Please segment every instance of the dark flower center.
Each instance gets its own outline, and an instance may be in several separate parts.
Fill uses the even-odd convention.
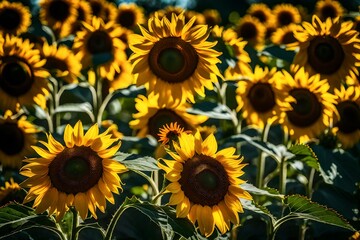
[[[87,50],[92,54],[95,54],[108,53],[112,51],[112,46],[113,46],[111,37],[109,35],[107,32],[101,30],[97,30],[92,33],[91,34],[87,41],[86,46]]]
[[[6,154],[7,155],[15,155],[19,153],[23,150],[25,143],[25,139],[24,132],[20,129],[19,128],[16,123],[10,123],[4,122],[6,123],[0,124],[0,150]]]
[[[99,2],[95,0],[91,1],[90,0],[90,5],[92,10],[92,14],[95,16],[99,17],[103,9],[103,5]]]
[[[307,127],[313,124],[321,117],[322,113],[322,106],[315,94],[311,92],[307,89],[299,89],[293,89],[290,93],[296,100],[296,102],[291,104],[294,110],[287,112],[287,116],[290,122],[295,125],[299,127]]]
[[[81,147],[76,146],[72,148],[66,148],[53,159],[49,166],[49,176],[51,180],[52,185],[58,190],[65,193],[70,194],[74,194],[87,191],[97,184],[103,173],[102,158],[100,158],[96,152],[95,152],[89,147],[79,146]]]
[[[198,61],[198,56],[196,51],[191,44],[186,42],[180,38],[176,37],[166,37],[155,43],[149,54],[149,66],[153,73],[160,78],[165,81],[169,83],[177,83],[182,82],[192,76],[195,71],[197,67]]]
[[[275,98],[273,90],[270,84],[266,83],[255,83],[251,88],[247,96],[250,102],[252,107],[254,108],[256,112],[264,113],[270,111],[275,105]]]
[[[238,35],[246,40],[251,40],[256,38],[258,34],[258,30],[256,25],[254,23],[250,22],[245,22],[245,23],[241,25],[238,31]]]
[[[69,17],[70,13],[70,7],[68,3],[64,1],[60,0],[54,0],[56,1],[51,1],[49,7],[49,13],[52,18],[53,18],[57,21],[64,21]]]
[[[78,13],[77,20],[80,21],[84,21],[85,19],[85,12],[83,8],[82,7],[78,7],[77,11]]]
[[[260,10],[256,10],[258,11],[253,12],[251,15],[256,18],[261,22],[263,23],[266,22],[267,18],[264,12]]]
[[[346,134],[352,133],[360,129],[360,106],[355,103],[355,102],[349,100],[341,102],[337,105],[337,109],[339,113],[340,117],[340,121],[337,123],[337,127],[338,125],[340,131]]]
[[[331,74],[336,72],[341,67],[344,60],[345,56],[343,49],[338,40],[330,36],[319,36],[311,40],[308,49],[308,61],[311,67],[317,72],[323,74]]]
[[[328,17],[333,18],[337,17],[337,12],[335,8],[333,8],[335,7],[331,5],[327,5],[322,8],[321,9],[321,14],[322,20],[326,20]]]
[[[188,197],[191,202],[195,204],[199,204],[203,206],[211,206],[216,205],[223,200],[228,191],[228,188],[230,184],[227,173],[225,169],[220,162],[213,158],[208,156],[202,155],[196,155],[192,158],[187,160],[183,165],[183,170],[181,173],[181,177],[179,181],[181,188],[184,192],[185,196]]]
[[[33,73],[31,68],[28,63],[23,60],[16,57],[11,56],[3,58],[0,64],[0,86],[5,92],[14,97],[18,97],[28,92],[31,88],[34,81],[33,77]]]
[[[206,24],[209,26],[214,26],[219,24],[220,23],[220,19],[219,19],[214,16],[210,15],[211,16],[206,16],[205,19]]]
[[[120,24],[122,26],[127,28],[131,28],[132,27],[136,24],[135,21],[136,20],[134,12],[130,10],[124,10],[120,12],[119,11],[116,22]]]
[[[67,64],[67,63],[62,60],[52,56],[48,56],[47,58],[46,56],[46,64],[43,66],[47,69],[52,70],[59,70],[63,72],[68,70],[69,68]]]
[[[286,26],[293,22],[294,22],[294,18],[292,13],[288,11],[283,11],[279,13],[277,19],[280,26]]]
[[[0,28],[2,28],[8,31],[12,31],[17,29],[21,23],[22,17],[19,13],[19,11],[14,10],[16,9],[11,9],[7,8],[1,11],[0,9]]]
[[[287,32],[286,32],[283,36],[281,40],[281,44],[287,44],[296,42],[297,40],[294,36],[293,32],[291,31]]]

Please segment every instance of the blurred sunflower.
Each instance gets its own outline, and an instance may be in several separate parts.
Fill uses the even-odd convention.
[[[325,21],[328,17],[333,18],[342,17],[345,10],[339,2],[335,0],[318,0],[316,3],[314,11],[314,14],[318,16],[321,19],[319,20]]]
[[[5,186],[1,186],[0,189],[0,207],[3,206],[11,201],[21,202],[22,200],[20,194],[18,194],[21,189],[21,187],[17,184],[19,183],[14,182],[13,178],[10,178],[10,180],[5,182]]]
[[[299,26],[296,24],[290,24],[276,29],[272,34],[271,37],[271,41],[273,44],[280,45],[285,45],[291,43],[297,42],[297,40],[294,36],[293,30],[294,31]]]
[[[194,135],[185,133],[180,135],[178,144],[174,143],[175,152],[169,152],[169,154],[174,160],[161,159],[157,165],[166,172],[165,178],[171,182],[165,189],[172,194],[171,195],[168,205],[176,205],[176,213],[177,217],[182,218],[188,217],[194,225],[197,222],[200,232],[208,238],[214,232],[215,225],[223,235],[226,232],[230,229],[231,222],[235,224],[239,224],[239,215],[243,210],[240,198],[251,200],[252,196],[238,185],[246,182],[238,178],[244,174],[242,168],[247,164],[241,164],[243,158],[238,155],[234,155],[236,149],[231,147],[219,151],[215,137],[211,134],[203,141],[199,132]]]
[[[272,15],[272,10],[264,3],[254,3],[247,9],[246,14],[247,14],[258,19],[260,22],[266,26],[275,21],[273,13]]]
[[[92,11],[91,11],[93,16],[100,18],[105,22],[108,22],[105,20],[109,19],[109,9],[108,5],[109,3],[105,0],[87,0],[89,3]],[[114,12],[116,15],[116,11]],[[116,10],[116,6],[115,9]]]
[[[46,41],[41,50],[40,54],[43,59],[46,59],[46,64],[45,62],[44,68],[48,70],[53,76],[53,77],[61,79],[68,83],[77,83],[78,79],[81,75],[80,70],[81,72],[82,66],[80,61],[73,53],[70,49],[64,45],[55,45],[57,44],[49,45]]]
[[[0,3],[0,33],[4,36],[7,34],[18,35],[22,33],[26,32],[31,24],[31,14],[29,8],[20,3],[4,1]]]
[[[235,30],[239,38],[241,38],[256,48],[260,48],[263,47],[264,39],[265,41],[266,28],[258,19],[250,15],[245,15],[243,18],[239,19],[239,20],[236,25],[234,30]]]
[[[305,67],[305,69],[311,75],[319,73],[322,79],[328,79],[331,88],[338,88],[348,75],[359,75],[359,72],[357,68],[360,64],[360,39],[357,37],[358,33],[352,29],[353,25],[350,21],[346,22],[341,22],[339,18],[333,19],[328,18],[324,23],[315,15],[313,15],[312,24],[305,22],[294,31],[294,36],[298,41],[287,46],[289,50],[299,49],[293,60],[293,64],[292,71],[296,72],[301,67]]]
[[[41,60],[40,57],[39,50],[33,49],[33,45],[29,41],[7,35],[5,41],[0,47],[0,109],[8,109],[13,111],[17,109],[22,105],[31,105],[35,103],[41,107],[46,109],[46,96],[49,94],[48,89],[48,82],[46,78],[50,75],[43,67],[46,60]]]
[[[276,72],[276,67],[270,70],[267,68],[262,69],[262,68],[256,65],[254,72],[250,75],[248,79],[237,82],[238,86],[236,90],[236,99],[238,104],[237,111],[242,113],[242,117],[246,120],[247,124],[254,126],[262,130],[267,122],[272,124],[280,114],[279,102],[283,102],[287,95],[281,91],[281,83],[273,76]]]
[[[208,126],[204,125],[205,126],[199,126],[197,127],[197,131],[199,131],[201,135],[202,139],[204,139],[208,137],[209,135],[214,134],[216,133],[217,129],[215,125]]]
[[[222,54],[212,49],[217,43],[206,41],[210,33],[206,25],[202,25],[192,26],[196,18],[193,18],[186,24],[183,13],[177,16],[175,13],[169,21],[165,16],[160,20],[156,15],[148,20],[148,30],[139,25],[142,35],[135,34],[130,36],[129,48],[134,52],[129,59],[133,65],[133,73],[136,74],[136,84],[140,86],[144,85],[149,91],[169,97],[177,101],[184,101],[188,99],[194,103],[194,92],[203,97],[205,96],[205,88],[213,90],[213,83],[218,81],[217,76],[222,77],[216,64],[220,62],[218,56]]]
[[[18,119],[15,113],[14,115],[11,111],[7,110],[4,115],[0,117],[0,130],[1,134],[0,143],[0,162],[3,167],[8,167],[18,169],[22,166],[22,160],[27,156],[34,152],[31,146],[37,142],[36,134],[38,131],[34,125],[30,122],[26,120],[26,116],[22,116]]]
[[[336,135],[343,148],[350,148],[354,146],[360,139],[360,86],[352,86],[346,89],[342,85],[341,88],[334,90],[334,95],[337,97],[336,104],[337,111],[339,112],[340,119],[334,126],[333,131]]]
[[[275,17],[276,27],[280,27],[288,25],[292,23],[296,24],[300,23],[302,19],[299,11],[296,7],[291,4],[281,3],[282,4],[278,4],[273,7],[273,13]]]
[[[78,13],[77,11],[78,5],[79,0],[40,0],[39,5],[40,6],[39,17],[42,24],[50,27],[54,31],[56,35],[60,37],[64,37],[70,34],[72,24],[76,21]]]
[[[106,128],[109,133],[110,134],[111,134],[113,138],[120,139],[123,137],[123,133],[120,132],[118,128],[118,125],[113,122],[114,121],[107,119],[109,120],[103,120],[101,123],[101,127]]]
[[[64,132],[64,146],[59,142],[50,134],[47,142],[39,141],[46,147],[44,148],[33,146],[33,148],[40,156],[40,158],[31,158],[24,160],[27,164],[20,169],[20,174],[29,178],[20,184],[23,187],[30,188],[27,195],[24,200],[24,203],[34,200],[33,207],[37,213],[41,213],[49,209],[49,215],[55,214],[57,221],[61,220],[67,210],[73,205],[83,220],[87,217],[89,210],[93,217],[97,219],[96,208],[104,213],[106,206],[106,199],[114,205],[114,200],[113,193],[118,194],[121,187],[121,181],[118,174],[127,171],[126,167],[120,163],[112,159],[120,147],[120,142],[115,138],[111,138],[107,131],[99,135],[99,127],[95,124],[84,134],[82,123],[79,120],[74,127],[67,125]]]
[[[194,17],[195,17],[194,25],[205,24],[205,19],[204,15],[198,12],[190,10],[186,10],[179,6],[175,6],[169,5],[164,8],[156,11],[150,14],[149,18],[154,18],[155,14],[160,21],[163,17],[165,17],[170,20],[172,18],[172,14],[179,15],[183,13],[184,15],[185,23],[189,22],[193,16]]]
[[[276,74],[275,78],[279,81],[283,83],[281,91],[290,95],[283,101],[283,105],[280,101],[281,111],[279,122],[290,137],[290,139],[303,143],[311,139],[318,137],[324,130],[332,125],[333,119],[338,113],[334,104],[336,103],[335,96],[327,91],[330,87],[326,80],[321,80],[319,74],[311,76],[302,68],[295,74],[294,77],[284,70]],[[291,106],[289,108],[289,102]]]
[[[85,0],[80,0],[77,7],[77,17],[75,22],[71,24],[71,33],[75,35],[76,35],[76,32],[82,30],[83,24],[82,26],[82,22],[90,23],[92,18],[92,12],[91,7],[89,2]]]
[[[175,122],[186,130],[195,130],[198,125],[206,121],[208,118],[207,116],[199,115],[194,115],[187,113],[187,109],[190,108],[190,104],[185,102],[180,104],[176,104],[168,99],[164,98],[165,99],[159,98],[159,95],[150,94],[146,97],[140,94],[135,100],[135,107],[138,112],[133,114],[134,120],[130,121],[130,127],[138,131],[137,135],[140,137],[145,137],[148,133],[155,138],[159,139],[158,133],[160,128],[167,124],[170,124],[171,122]]]
[[[127,28],[128,29],[134,29],[136,28],[138,24],[143,24],[145,21],[144,9],[139,6],[135,3],[123,3],[118,6],[117,13],[115,17],[114,21],[123,27]]]
[[[81,61],[83,68],[95,67],[99,67],[99,73],[102,78],[106,78],[112,81],[115,75],[115,74],[120,72],[119,64],[126,60],[125,45],[118,37],[122,34],[121,29],[116,27],[113,22],[104,23],[102,19],[93,16],[91,24],[83,23],[84,27],[82,31],[78,32],[74,40],[73,49],[77,58],[82,60]]]
[[[221,22],[222,21],[220,13],[217,9],[205,9],[202,13],[205,19],[205,24],[206,24],[211,27],[214,27],[215,25],[219,25]]]

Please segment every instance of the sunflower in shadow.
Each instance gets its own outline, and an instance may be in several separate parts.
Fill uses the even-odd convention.
[[[262,47],[263,47],[264,41],[265,39],[266,29],[265,25],[261,23],[258,19],[250,15],[246,15],[238,21],[234,29],[236,32],[239,38],[241,38],[246,41],[252,46],[258,49]]]
[[[360,39],[357,37],[358,33],[352,29],[353,25],[351,21],[345,22],[341,22],[339,18],[333,19],[328,18],[324,23],[315,15],[312,16],[312,24],[305,22],[298,28],[294,31],[294,35],[297,40],[297,42],[288,45],[288,50],[293,50],[298,49],[293,61],[292,71],[295,72],[300,68],[304,66],[306,71],[311,75],[319,73],[322,79],[328,79],[331,89],[340,87],[342,81],[345,81],[346,76],[353,75],[360,75],[357,67],[360,63]]]
[[[276,29],[272,34],[270,39],[273,44],[280,45],[284,45],[292,43],[297,42],[297,40],[294,36],[294,35],[293,31],[297,29],[298,25],[296,24],[290,24]]]
[[[41,0],[39,3],[40,8],[39,15],[40,20],[42,24],[47,26],[51,28],[54,32],[56,36],[60,37],[64,37],[70,34],[72,24],[76,21],[78,13],[77,11],[78,5],[79,0]]]
[[[291,4],[283,3],[274,6],[272,11],[274,15],[275,21],[277,27],[280,27],[288,25],[292,23],[297,24],[301,22],[301,16],[299,11],[296,7]]]
[[[111,2],[107,2],[106,0],[87,0],[89,3],[91,7],[93,17],[94,16],[100,18],[106,23],[107,22],[114,19],[116,15],[117,10],[115,5]]]
[[[204,141],[198,131],[195,135],[182,133],[178,139],[178,143],[174,143],[174,147],[175,151],[169,153],[173,160],[161,159],[159,161],[158,166],[166,172],[165,177],[170,183],[166,186],[166,190],[171,193],[168,205],[176,205],[176,213],[177,217],[182,218],[188,217],[193,224],[197,224],[199,231],[208,238],[214,231],[215,227],[223,234],[230,230],[231,224],[239,224],[239,215],[243,210],[240,198],[251,200],[251,195],[239,186],[246,181],[239,179],[244,173],[241,169],[247,164],[242,164],[243,158],[235,154],[236,149],[232,147],[223,149],[219,151],[216,139],[211,133]]]
[[[74,40],[73,49],[77,58],[82,60],[81,61],[83,68],[98,68],[98,70],[100,77],[110,79],[108,80],[113,80],[115,73],[119,73],[120,69],[119,65],[121,62],[126,60],[125,45],[118,37],[122,34],[121,28],[117,28],[113,22],[104,23],[102,19],[93,16],[91,24],[83,23],[84,27],[82,31],[78,32]]]
[[[165,17],[170,20],[172,18],[172,14],[179,15],[183,13],[184,14],[185,22],[186,23],[193,17],[195,17],[194,25],[203,24],[205,24],[205,19],[204,15],[198,12],[190,10],[186,10],[183,8],[179,6],[174,6],[170,5],[151,13],[149,17],[150,18],[154,17],[156,15],[160,20],[164,17]]]
[[[92,15],[92,10],[89,2],[85,0],[80,0],[77,7],[77,17],[75,22],[71,24],[71,34],[77,35],[76,34],[76,32],[82,30],[82,22],[85,22],[89,24],[91,23]]]
[[[67,83],[77,83],[78,79],[81,75],[80,70],[81,72],[82,66],[80,61],[67,46],[63,45],[55,45],[57,44],[49,45],[46,41],[41,50],[41,57],[46,60],[44,67],[57,79],[61,79]]]
[[[144,9],[139,6],[135,3],[123,3],[118,6],[117,13],[114,20],[117,23],[121,26],[132,30],[136,28],[138,24],[142,24],[145,22],[145,18]]]
[[[8,109],[13,111],[20,108],[23,105],[29,106],[35,103],[41,107],[46,109],[46,97],[48,94],[48,82],[46,78],[50,75],[43,67],[46,61],[41,59],[40,58],[39,50],[33,49],[33,45],[27,40],[23,40],[16,37],[11,37],[7,35],[4,41],[0,46],[0,109],[4,110]]]
[[[269,8],[267,4],[263,3],[254,3],[247,9],[246,14],[256,18],[266,27],[273,25],[275,23],[275,19],[271,9]]]
[[[29,8],[20,3],[4,1],[0,3],[0,33],[4,35],[8,34],[17,35],[26,32],[31,24],[31,14]]]
[[[360,139],[360,86],[352,86],[346,89],[342,85],[341,88],[334,90],[334,95],[337,97],[336,102],[336,107],[339,114],[340,118],[334,125],[333,131],[336,135],[338,140],[343,148],[350,148],[354,146]]]
[[[0,162],[3,167],[8,167],[18,169],[22,166],[22,161],[25,156],[29,156],[34,152],[31,146],[37,142],[37,138],[36,134],[38,130],[35,125],[28,121],[27,120],[26,116],[20,116],[20,117],[8,110],[7,110],[4,115],[0,117],[0,130],[1,134],[0,143]]]
[[[205,19],[205,25],[206,23],[209,27],[213,27],[220,24],[222,20],[220,12],[216,9],[205,9],[202,13]]]
[[[314,14],[318,16],[322,21],[325,21],[328,17],[333,18],[342,17],[345,11],[345,10],[339,2],[335,0],[318,0],[316,3],[314,11]]]
[[[160,130],[163,126],[172,122],[175,122],[186,130],[194,131],[196,127],[207,120],[209,118],[207,116],[199,115],[195,115],[187,113],[187,109],[191,107],[191,105],[185,102],[186,103],[177,104],[165,98],[159,98],[159,95],[149,94],[148,97],[140,95],[135,99],[135,107],[138,112],[133,114],[133,119],[129,124],[132,129],[138,130],[137,135],[140,137],[144,137],[149,134],[158,140],[159,138],[158,134]]]
[[[23,198],[21,190],[21,188],[18,183],[15,182],[13,178],[10,178],[10,180],[5,182],[5,185],[0,187],[0,207],[5,205],[9,203],[10,202],[22,202]]]
[[[148,24],[148,30],[139,25],[142,35],[135,34],[130,35],[129,46],[133,53],[129,59],[132,63],[133,69],[133,73],[136,74],[136,83],[139,87],[143,85],[148,89],[149,93],[161,94],[177,101],[184,101],[188,99],[193,103],[195,93],[203,97],[205,96],[205,88],[213,90],[213,83],[218,81],[217,76],[222,77],[216,65],[221,61],[217,58],[222,54],[212,49],[217,43],[206,41],[210,33],[206,25],[202,25],[192,26],[196,18],[192,18],[189,22],[185,23],[184,13],[177,15],[173,14],[170,20],[166,17],[159,19],[156,13],[154,17],[149,19]]]
[[[257,65],[254,71],[247,79],[237,82],[238,85],[236,91],[236,98],[238,105],[236,110],[242,114],[243,119],[245,119],[248,124],[260,129],[263,129],[266,123],[271,124],[275,122],[280,114],[280,108],[279,103],[285,105],[284,101],[287,96],[284,92],[281,91],[281,83],[274,76],[276,72],[276,67],[270,70],[267,68],[263,69]]]
[[[48,209],[50,215],[55,213],[57,221],[61,220],[65,213],[73,206],[83,220],[87,217],[89,211],[94,218],[97,218],[96,209],[105,212],[106,204],[106,200],[114,205],[114,198],[113,193],[118,194],[121,189],[121,181],[118,174],[127,171],[126,167],[119,162],[112,159],[120,147],[120,141],[106,131],[100,134],[97,124],[90,127],[85,134],[81,121],[78,121],[74,127],[67,125],[63,136],[65,144],[64,145],[59,142],[49,133],[47,142],[40,141],[44,148],[33,146],[33,149],[39,154],[40,158],[31,158],[24,160],[27,164],[21,168],[20,174],[28,178],[20,184],[23,187],[30,188],[23,202],[26,203],[34,200],[33,207],[36,213],[42,213]]]
[[[320,75],[318,74],[311,76],[302,68],[293,76],[284,70],[281,72],[276,73],[276,80],[282,82],[282,91],[288,95],[283,103],[279,102],[282,112],[280,116],[279,122],[290,139],[302,143],[317,137],[327,128],[332,126],[333,121],[337,119],[338,113],[334,104],[336,103],[336,97],[328,91],[330,87],[326,80],[320,79]]]

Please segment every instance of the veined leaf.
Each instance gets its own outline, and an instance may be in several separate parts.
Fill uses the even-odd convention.
[[[88,102],[84,102],[82,103],[71,103],[65,104],[58,106],[55,110],[56,113],[63,112],[83,112],[87,114],[94,123],[95,117],[93,113],[92,106]]]
[[[113,159],[118,161],[125,165],[128,169],[132,170],[145,171],[155,171],[159,170],[156,159],[153,158],[149,156],[139,156],[141,155],[123,153],[121,152],[114,156]]]
[[[265,196],[274,197],[282,199],[284,198],[284,195],[279,193],[276,189],[268,188],[270,189],[260,189],[251,184],[245,183],[243,184],[241,184],[240,187],[245,190],[252,194]]]
[[[307,145],[302,144],[298,144],[290,147],[288,150],[295,155],[291,158],[288,160],[292,161],[297,160],[303,162],[310,167],[315,169],[315,170],[319,171],[320,169],[319,163],[317,157],[311,148]]]

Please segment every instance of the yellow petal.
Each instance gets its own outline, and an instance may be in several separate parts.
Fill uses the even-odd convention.
[[[74,204],[76,209],[79,213],[81,218],[84,220],[86,219],[88,211],[88,203],[87,205],[88,200],[86,194],[82,192],[75,194]]]

